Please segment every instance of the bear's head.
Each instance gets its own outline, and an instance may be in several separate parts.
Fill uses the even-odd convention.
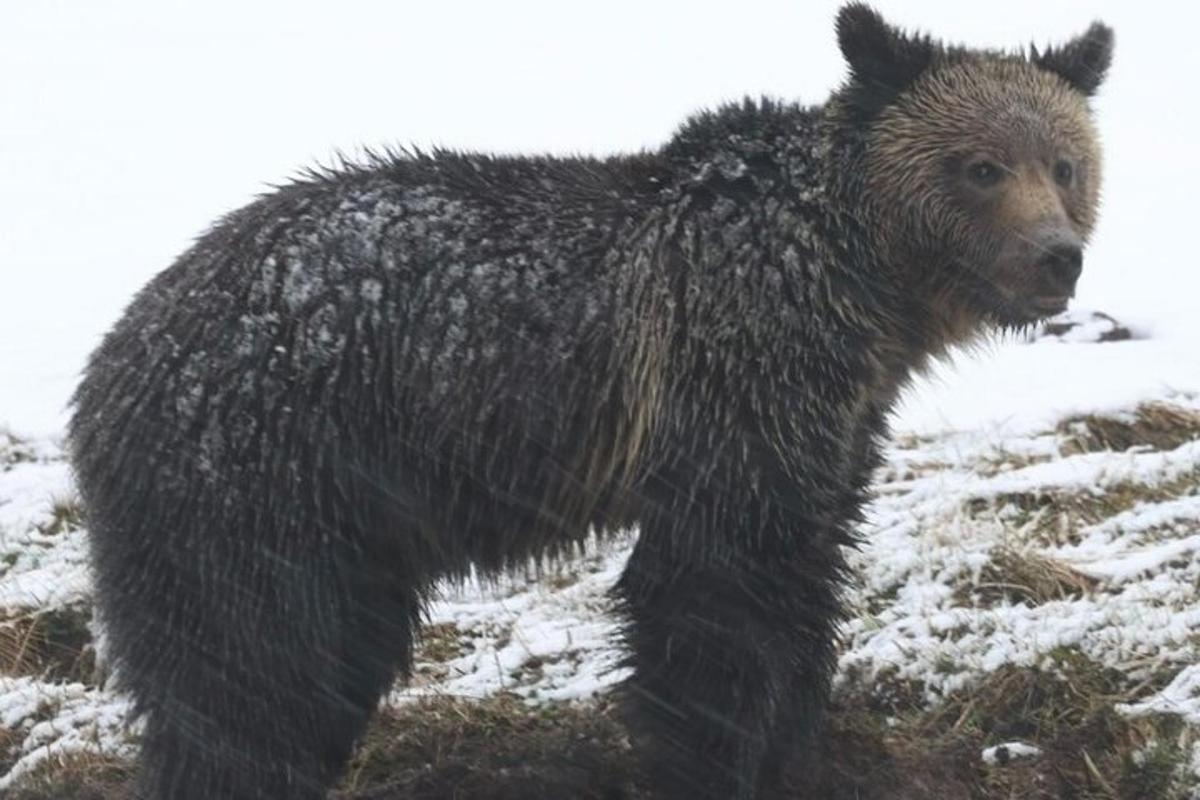
[[[1096,22],[1081,36],[1058,48],[1017,54],[948,47],[923,36],[908,35],[891,26],[869,7],[855,3],[842,8],[837,20],[838,40],[851,74],[840,95],[842,112],[861,135],[862,214],[875,233],[876,253],[952,327],[969,328],[982,318],[1006,326],[1022,326],[1065,309],[1082,268],[1082,249],[1095,224],[1101,176],[1100,152],[1088,100],[1097,90],[1111,61],[1112,30]]]

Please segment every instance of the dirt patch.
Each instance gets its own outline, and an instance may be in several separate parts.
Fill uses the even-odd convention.
[[[638,792],[636,767],[623,729],[615,720],[610,701],[587,705],[559,704],[528,705],[523,699],[503,694],[479,702],[447,698],[427,699],[401,709],[386,712],[378,718],[349,767],[338,800],[526,800],[530,798],[594,800],[649,797]]]
[[[532,706],[509,694],[478,702],[439,698],[385,714],[373,728],[350,767],[339,800],[652,800],[644,776],[610,699],[587,705],[551,704]],[[906,800],[970,797],[976,754],[971,743],[944,738],[925,748],[901,731],[892,733],[879,715],[859,707],[849,706],[833,709],[819,758],[791,764],[785,768],[785,790],[776,798],[820,798],[827,800]]]

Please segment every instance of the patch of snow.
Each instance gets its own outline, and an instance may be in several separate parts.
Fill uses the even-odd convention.
[[[1171,714],[1179,716],[1189,724],[1200,726],[1200,665],[1191,665],[1181,670],[1168,685],[1149,697],[1135,703],[1121,704],[1116,707],[1119,712],[1135,717],[1153,714]]]
[[[443,585],[441,598],[429,610],[429,624],[451,624],[462,642],[469,643],[470,651],[443,664],[448,674],[434,685],[398,687],[392,698],[397,702],[430,694],[481,697],[503,690],[538,700],[569,700],[589,698],[621,681],[628,672],[618,664],[618,622],[612,617],[607,592],[619,576],[629,553],[629,536],[594,545],[580,563],[571,565],[573,583],[555,590],[536,580],[507,579],[487,588],[474,581],[464,585]]]
[[[1072,309],[1044,322],[1031,339],[1035,342],[1087,343],[1100,343],[1126,340],[1134,337],[1134,332],[1108,315],[1101,312]]]
[[[1148,654],[1185,663],[1198,657],[1195,632],[1200,626],[1200,559],[1193,536],[1200,527],[1200,508],[1187,497],[1147,505],[1081,532],[1090,547],[1045,548],[1042,553],[1086,574],[1103,571],[1113,581],[1082,597],[1031,605],[1010,602],[976,605],[955,590],[972,587],[994,552],[1023,537],[1005,508],[972,511],[972,500],[991,501],[1011,493],[1101,493],[1105,486],[1130,483],[1154,487],[1200,470],[1200,449],[1195,442],[1165,453],[1088,453],[990,475],[981,466],[1002,462],[1013,449],[1010,431],[983,428],[974,436],[959,432],[889,452],[862,547],[850,555],[858,581],[850,599],[855,612],[846,625],[839,683],[855,682],[870,686],[885,679],[914,682],[932,704],[1003,665],[1030,666],[1042,664],[1057,647],[1076,647],[1100,663],[1119,666],[1142,663]],[[1162,543],[1138,543],[1133,536],[1116,536],[1121,525],[1146,527],[1167,518],[1180,524],[1162,533]],[[1049,453],[1052,445],[1040,436],[1026,452]]]
[[[0,475],[0,609],[46,610],[84,601],[90,596],[90,579],[88,573],[86,532],[79,530],[56,533],[46,532],[54,520],[54,508],[57,503],[72,500],[75,495],[69,469],[59,448],[50,442],[42,440],[28,443],[29,459],[10,464]]]
[[[1099,578],[1103,578],[1115,583],[1123,583],[1156,569],[1169,562],[1182,558],[1191,558],[1196,551],[1200,549],[1200,534],[1177,540],[1169,540],[1156,545],[1130,550],[1115,558],[1090,562],[1075,561],[1073,565],[1083,573]]]
[[[1042,750],[1035,746],[1018,741],[1006,743],[986,748],[982,751],[981,756],[984,763],[990,766],[1004,765],[1015,759],[1036,757],[1041,755]]]
[[[1167,452],[1138,452],[1134,449],[1124,453],[1099,452],[1076,455],[1003,473],[983,483],[971,492],[974,497],[1035,491],[1049,487],[1066,491],[1092,490],[1099,494],[1106,488],[1123,483],[1135,483],[1149,485],[1165,483],[1194,470],[1200,462],[1200,441],[1194,441]]]
[[[0,473],[0,531],[7,530],[19,531],[50,522],[55,502],[69,498],[73,495],[68,467],[64,461],[48,462],[21,463]]]
[[[19,734],[22,738],[16,761],[0,779],[0,792],[6,790],[45,761],[70,754],[92,753],[130,759],[137,753],[130,737],[128,700],[102,690],[90,689],[78,683],[57,684],[26,677],[0,677],[0,725]]]

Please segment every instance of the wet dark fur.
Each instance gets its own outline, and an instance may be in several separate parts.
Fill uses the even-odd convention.
[[[579,541],[588,529],[640,524],[641,536],[616,591],[634,673],[626,688],[630,725],[664,796],[749,799],[769,789],[778,765],[817,732],[833,669],[844,545],[850,544],[893,399],[909,373],[955,338],[937,304],[962,306],[971,330],[1006,320],[954,275],[932,288],[894,258],[896,239],[923,235],[909,230],[880,231],[866,180],[874,120],[925,70],[964,59],[1025,59],[945,49],[926,40],[902,38],[862,6],[849,6],[838,21],[852,79],[824,108],[752,101],[696,116],[659,152],[607,160],[403,154],[296,182],[227,217],[142,291],[93,357],[78,393],[70,434],[78,480],[89,511],[98,603],[120,680],[145,714],[142,792],[151,798],[316,798],[333,782],[381,694],[407,667],[423,603],[434,580],[478,567],[491,573]],[[1082,96],[1096,89],[1074,73],[1108,63],[1077,43],[1039,58]]]

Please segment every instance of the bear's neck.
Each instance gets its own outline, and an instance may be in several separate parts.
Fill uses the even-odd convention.
[[[831,358],[856,367],[851,372],[886,407],[911,374],[965,335],[972,322],[938,314],[937,297],[924,297],[900,279],[903,272],[887,262],[876,242],[863,182],[864,143],[858,128],[832,124],[828,108],[747,101],[693,117],[662,152],[668,173],[667,210],[662,214],[687,272],[686,284],[697,290],[680,295],[686,306],[682,314],[697,342],[734,335],[744,342],[743,352],[756,352],[765,369],[785,369],[796,349],[829,349]]]

